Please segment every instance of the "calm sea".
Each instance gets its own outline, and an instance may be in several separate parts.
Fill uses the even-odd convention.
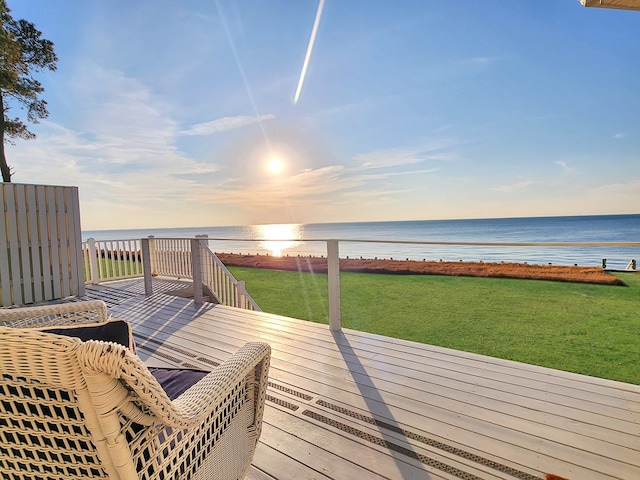
[[[361,258],[387,258],[421,260],[506,261],[568,265],[600,266],[603,259],[607,259],[607,268],[623,269],[632,258],[640,261],[640,247],[507,247],[436,245],[410,245],[379,242],[390,241],[425,242],[491,242],[510,243],[585,242],[640,242],[640,214],[619,215],[453,220],[308,224],[293,224],[123,230],[83,231],[83,240],[92,237],[99,240],[137,239],[152,235],[158,238],[186,238],[204,234],[210,238],[210,248],[216,252],[282,255],[326,255],[326,239],[339,239],[340,257]],[[379,243],[363,242],[357,240],[378,241]]]

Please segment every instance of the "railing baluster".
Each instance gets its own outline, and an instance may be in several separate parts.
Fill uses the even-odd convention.
[[[88,279],[91,284],[99,284],[98,257],[98,252],[96,246],[96,242],[94,238],[89,238],[87,242],[87,252],[89,271],[89,279]]]
[[[116,253],[114,256],[116,276],[121,278],[124,274],[123,249],[121,241],[116,241],[116,249],[117,247]]]
[[[135,269],[134,258],[134,253],[130,239],[125,242],[125,262],[126,268],[125,275],[129,276],[134,274]]]
[[[108,273],[107,266],[107,259],[106,242],[102,241],[97,245],[99,245],[98,249],[99,255],[98,260],[99,258],[99,275],[101,279],[110,277]]]

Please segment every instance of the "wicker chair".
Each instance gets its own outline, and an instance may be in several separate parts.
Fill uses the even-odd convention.
[[[105,321],[107,317],[106,305],[98,300],[40,307],[0,309],[0,477],[11,479],[73,479],[100,478],[123,479],[242,479],[250,464],[261,430],[270,353],[269,345],[261,343],[247,343],[226,361],[172,401],[146,366],[129,348],[110,342],[80,339],[43,332],[35,328],[59,325],[83,325]]]

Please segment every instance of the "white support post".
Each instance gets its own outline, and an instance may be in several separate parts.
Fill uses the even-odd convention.
[[[150,275],[154,275],[157,274],[156,269],[156,258],[155,243],[155,239],[153,235],[148,235],[148,252],[149,256],[148,260]]]
[[[202,267],[200,247],[200,239],[196,238],[191,239],[191,249],[192,271],[194,302],[196,304],[202,304],[204,300],[203,296],[202,273]]]
[[[99,284],[98,256],[98,252],[96,246],[96,242],[94,238],[88,238],[87,241],[88,252],[87,253],[89,257],[89,280],[91,284]]]
[[[149,296],[153,294],[152,279],[152,270],[151,261],[150,246],[150,242],[149,238],[141,238],[141,249],[143,268],[144,281],[145,295]]]
[[[329,319],[330,331],[341,331],[340,284],[339,249],[337,240],[327,240],[328,287]]]
[[[212,278],[208,262],[203,250],[199,245],[198,249],[201,266],[199,271],[200,273],[200,280],[201,284],[205,285],[214,295],[217,295],[217,286]],[[194,236],[202,247],[208,247],[208,234],[199,234]],[[215,283],[212,285],[208,284],[213,281]],[[200,290],[202,293],[202,288]],[[194,276],[196,275],[194,272]]]

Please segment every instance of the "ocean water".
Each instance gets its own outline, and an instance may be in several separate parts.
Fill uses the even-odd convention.
[[[191,238],[197,235],[208,235],[211,249],[217,252],[301,256],[326,256],[326,239],[339,239],[340,257],[361,258],[385,258],[423,260],[518,262],[565,265],[600,266],[604,258],[608,268],[623,269],[632,258],[640,262],[640,214],[627,215],[611,215],[487,219],[372,222],[305,224],[292,224],[121,230],[83,231],[83,241],[91,237],[97,240],[118,240],[143,238],[152,235],[158,238]],[[597,247],[591,246],[513,246],[451,245],[451,243],[551,243],[556,242],[570,243],[593,242],[634,242],[634,246]],[[447,244],[401,244],[392,242],[447,242]]]

